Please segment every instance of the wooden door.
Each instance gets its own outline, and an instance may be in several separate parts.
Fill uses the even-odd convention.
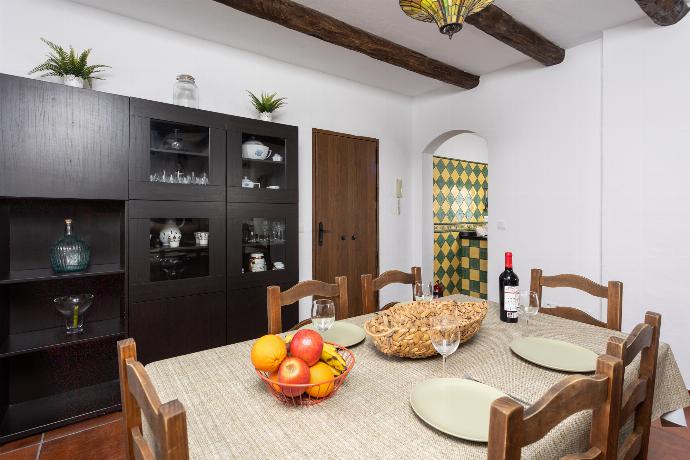
[[[348,276],[349,316],[359,315],[362,311],[360,279],[361,274],[378,274],[378,140],[319,130],[313,130],[313,278],[333,284],[335,276]]]

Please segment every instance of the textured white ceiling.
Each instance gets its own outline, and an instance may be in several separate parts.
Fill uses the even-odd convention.
[[[209,0],[72,0],[78,3],[89,5],[195,36],[235,47],[406,95],[415,96],[447,85],[421,76],[242,13]],[[469,25],[451,40],[439,33],[435,25],[412,20],[401,11],[396,0],[295,0],[298,2],[407,47],[470,72],[482,75],[528,59],[520,53]],[[602,30],[626,23],[645,16],[633,0],[496,0],[496,4],[524,23],[564,48],[572,47],[598,37]]]

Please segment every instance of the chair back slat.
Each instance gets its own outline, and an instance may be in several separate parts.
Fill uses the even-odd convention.
[[[125,426],[125,452],[127,460],[188,460],[189,455],[185,409],[179,401],[175,400],[162,404],[143,365],[136,360],[136,344],[132,338],[119,341],[117,345],[121,395]],[[152,431],[153,447],[146,442],[142,435],[142,413]]]
[[[625,366],[629,365],[642,350],[651,346],[653,341],[654,329],[648,324],[642,323],[637,325],[626,339],[622,339],[618,337],[611,337],[607,344],[607,354],[620,357]]]
[[[627,366],[640,354],[640,366],[637,379],[630,384],[618,404],[620,415],[615,431],[617,434],[629,418],[634,416],[633,431],[616,450],[616,455],[623,459],[642,459],[647,458],[655,384],[661,322],[661,315],[653,312],[647,312],[645,316],[645,322],[636,326],[631,334],[624,340],[617,337],[611,337],[607,344],[607,354],[622,360]]]
[[[421,267],[412,267],[410,273],[406,273],[398,270],[390,270],[385,272],[378,277],[374,279],[372,274],[361,275],[361,284],[363,304],[363,314],[368,314],[376,312],[376,292],[391,284],[407,284],[412,285],[413,289],[416,282],[421,282]],[[382,310],[388,308],[398,302],[389,302]]]
[[[540,309],[543,313],[610,329],[620,331],[622,320],[622,301],[623,283],[616,281],[608,281],[608,286],[604,286],[582,276],[570,274],[565,274],[550,276],[544,276],[541,269],[531,269],[530,290],[536,293],[541,304],[542,299],[543,287],[556,288],[570,288],[582,291],[597,297],[607,299],[607,318],[605,323],[577,308],[561,306]]]
[[[595,376],[574,375],[565,378],[555,385],[538,401],[527,409],[509,397],[500,398],[492,403],[490,415],[490,429],[488,445],[488,460],[517,460],[521,458],[521,451],[523,447],[539,440],[567,417],[584,410],[592,409],[592,424],[589,450],[584,453],[563,457],[571,459],[580,458],[607,459],[611,448],[616,448],[608,435],[610,427],[617,424],[617,412],[613,408],[613,402],[619,400],[619,393],[623,378],[623,366],[621,360],[605,355],[598,357]]]
[[[347,279],[344,275],[335,279],[335,284],[331,284],[316,280],[312,280],[302,281],[289,289],[281,292],[280,286],[269,286],[267,289],[267,300],[268,334],[278,334],[282,332],[282,307],[293,304],[303,298],[313,296],[333,299],[336,306],[336,319],[345,319],[350,316],[348,304],[347,283]]]

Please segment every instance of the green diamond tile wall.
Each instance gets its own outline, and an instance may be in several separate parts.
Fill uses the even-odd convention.
[[[434,253],[434,265],[435,277],[443,284],[445,296],[459,293],[487,299],[487,291],[488,241],[484,239],[468,238],[461,238],[457,227],[463,224],[482,224],[486,213],[488,182],[488,165],[484,164],[438,157],[433,157],[434,201],[433,205],[435,230]]]
[[[433,157],[433,199],[434,224],[479,223],[483,222],[486,209],[486,201],[488,186],[488,165],[480,163],[437,157]]]

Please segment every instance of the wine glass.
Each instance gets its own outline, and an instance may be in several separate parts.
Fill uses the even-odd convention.
[[[443,314],[438,316],[431,318],[431,325],[429,333],[432,344],[436,350],[443,358],[443,373],[446,374],[446,358],[455,352],[459,347],[461,338],[460,329],[460,324],[457,318],[451,315]]]
[[[313,326],[320,332],[323,333],[330,329],[333,325],[335,321],[335,305],[333,301],[329,299],[318,299],[313,301],[311,318]]]
[[[433,290],[431,282],[425,282],[417,281],[414,285],[414,301],[429,301],[433,299]]]
[[[519,300],[520,310],[522,314],[524,314],[526,322],[527,328],[529,324],[529,319],[535,317],[538,313],[540,307],[540,303],[538,295],[532,291],[521,291]]]

